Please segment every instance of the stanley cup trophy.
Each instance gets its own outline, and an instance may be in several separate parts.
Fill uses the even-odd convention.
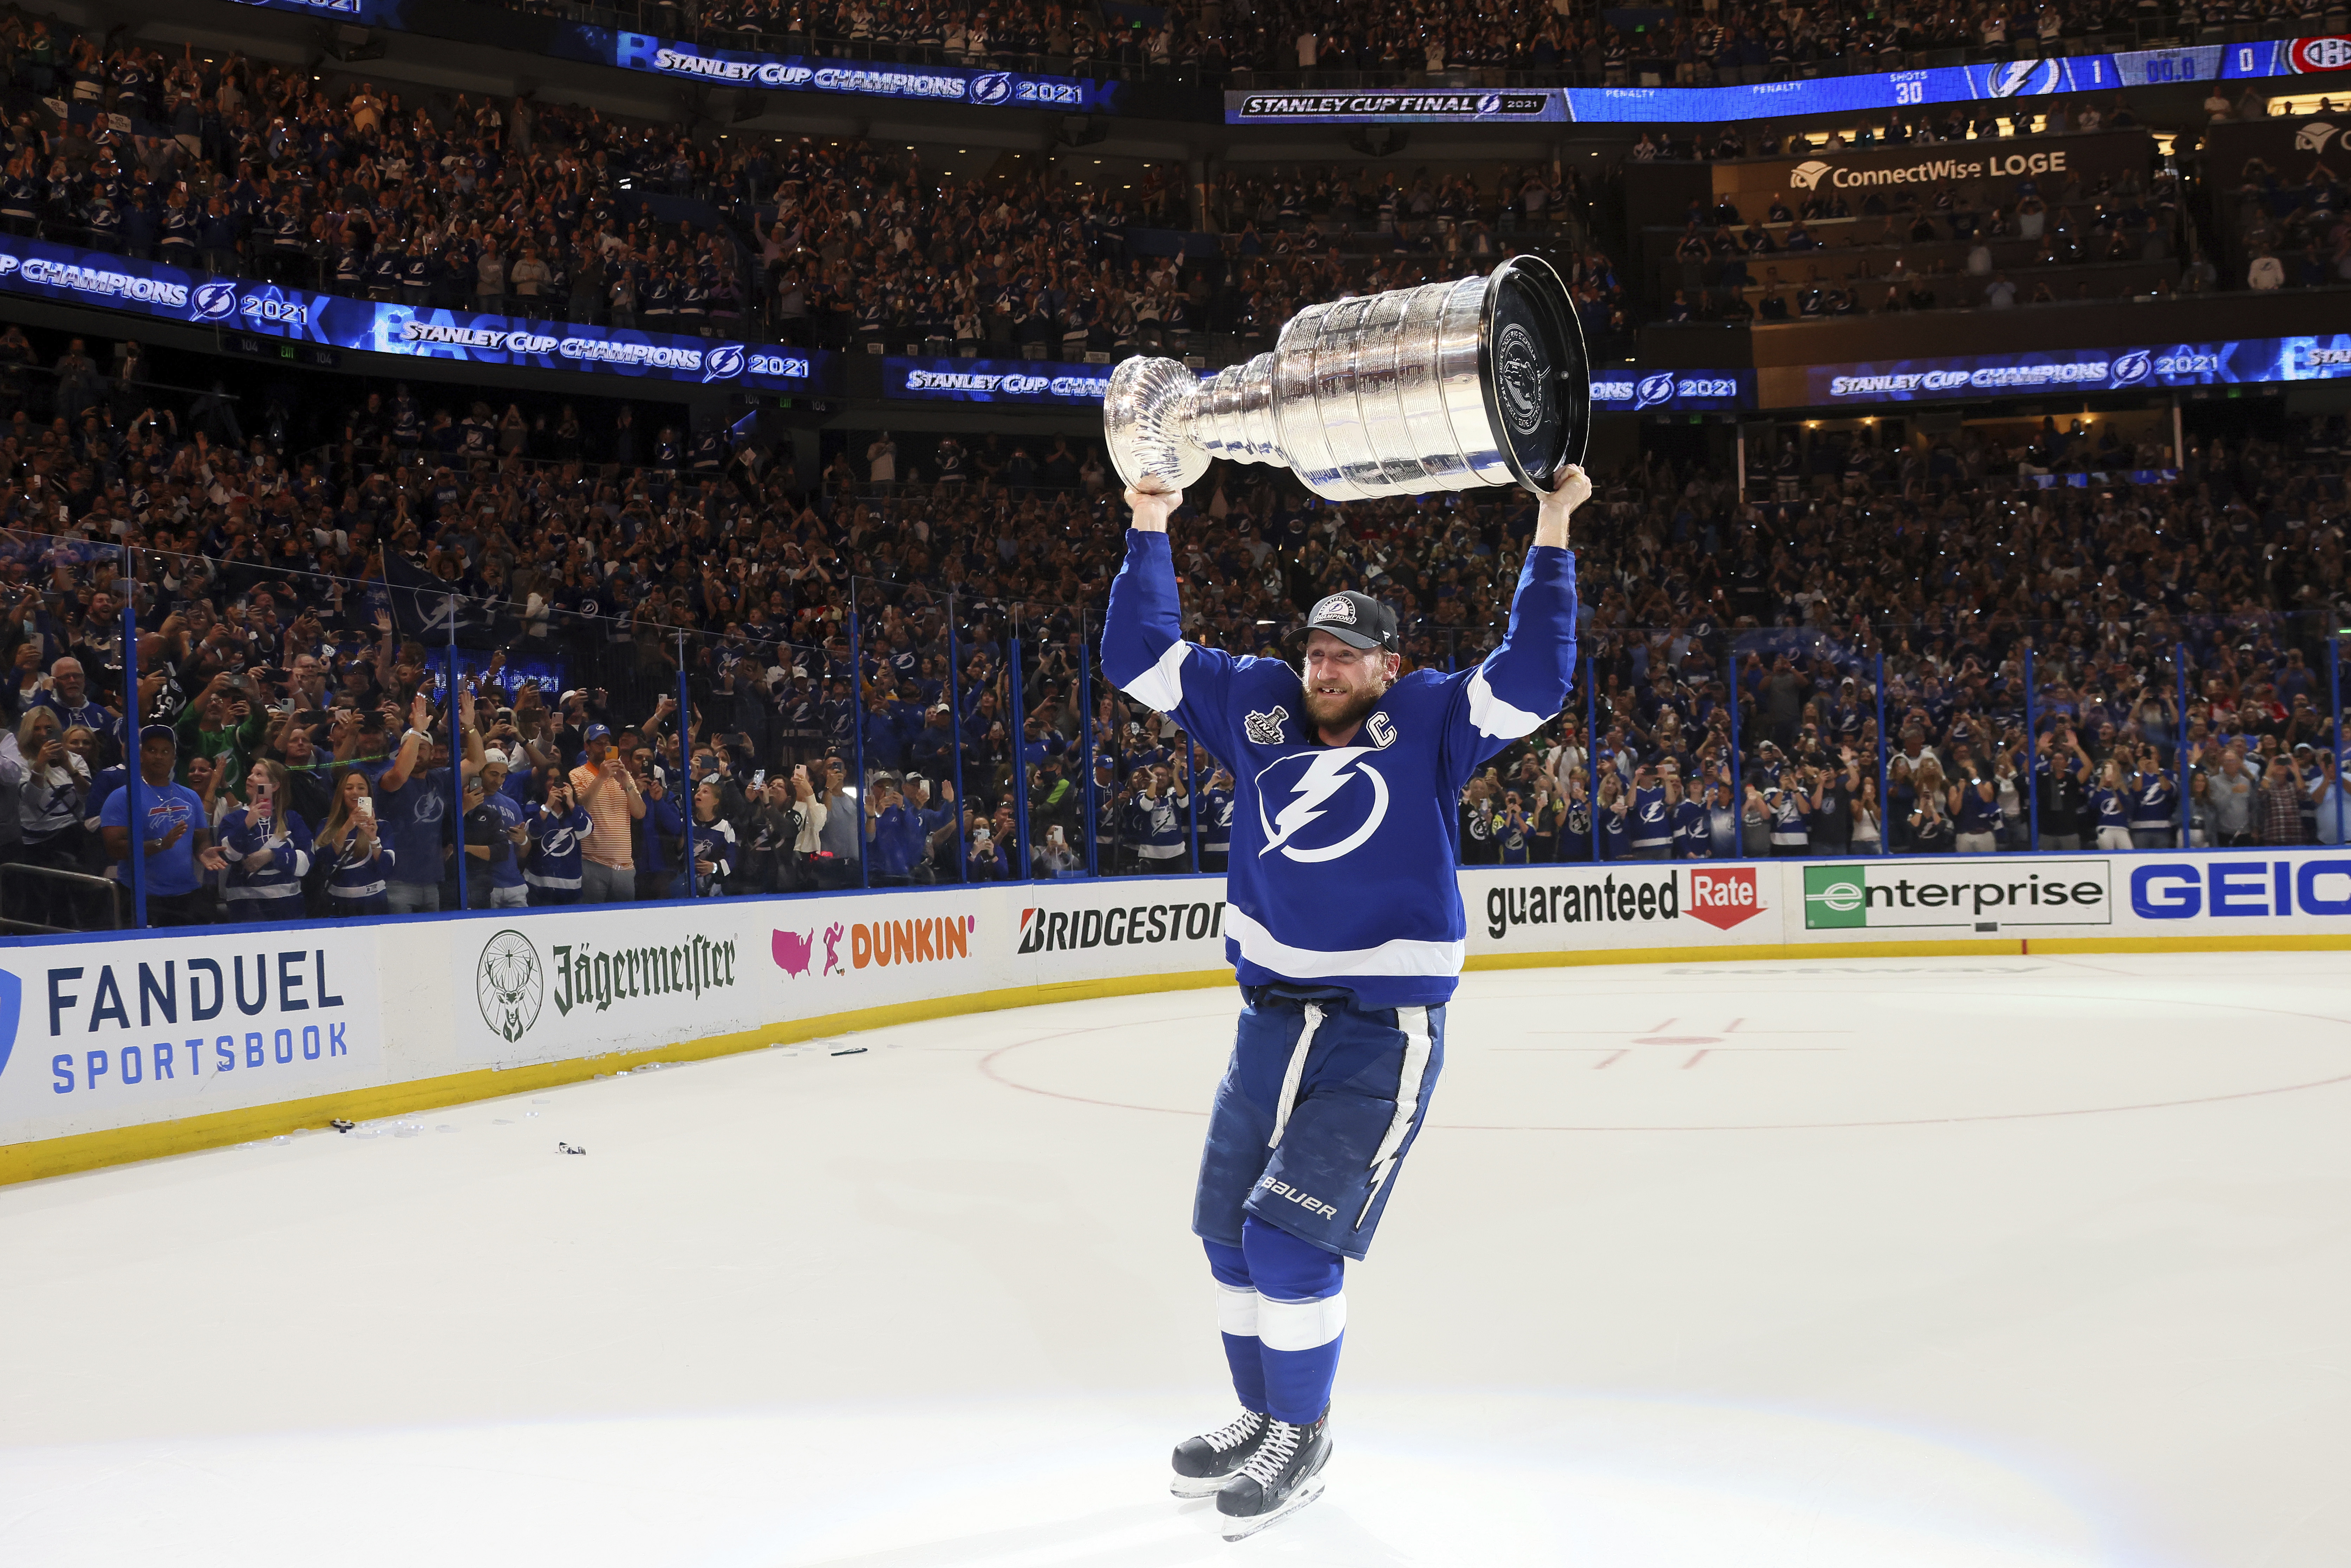
[[[1274,350],[1203,379],[1171,359],[1130,358],[1115,368],[1104,401],[1104,432],[1116,470],[1130,486],[1145,491],[1176,491],[1198,479],[1214,458],[1287,465],[1316,494],[1340,502],[1515,484],[1546,493],[1562,464],[1582,461],[1590,424],[1589,363],[1572,301],[1556,271],[1540,259],[1518,256],[1489,275],[1312,305],[1284,325]]]

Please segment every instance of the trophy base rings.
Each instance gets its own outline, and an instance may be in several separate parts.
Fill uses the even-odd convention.
[[[1314,305],[1290,319],[1271,351],[1203,379],[1169,359],[1130,358],[1114,370],[1104,402],[1105,436],[1120,476],[1136,489],[1173,491],[1196,481],[1214,458],[1290,466],[1315,494],[1343,501],[1513,484],[1547,493],[1560,466],[1583,460],[1591,423],[1589,361],[1570,294],[1553,268],[1536,257],[1515,257],[1486,276]]]

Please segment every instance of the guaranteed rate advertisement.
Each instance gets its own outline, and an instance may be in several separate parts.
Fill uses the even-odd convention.
[[[831,354],[795,349],[550,322],[466,310],[372,302],[202,273],[30,239],[0,240],[0,295],[15,294],[368,352],[746,387],[787,392],[830,391],[836,373]]]
[[[1788,378],[1768,400],[1771,406],[1813,406],[1975,398],[2001,393],[2059,391],[2091,392],[2324,381],[2351,376],[2351,333],[2287,338],[1821,365],[1772,373]]]
[[[1470,89],[1353,92],[1228,91],[1225,118],[1228,124],[1425,122],[1507,123],[1552,121],[1662,123],[1719,122],[1991,99],[2010,99],[2227,79],[2280,77],[2351,69],[2351,38],[2325,37],[2101,54],[1708,88],[1582,88],[1488,90]]]

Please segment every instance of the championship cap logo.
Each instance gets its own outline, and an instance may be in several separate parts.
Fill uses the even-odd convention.
[[[1310,618],[1314,623],[1332,622],[1353,625],[1357,622],[1357,612],[1354,604],[1343,595],[1332,595],[1318,603]]]

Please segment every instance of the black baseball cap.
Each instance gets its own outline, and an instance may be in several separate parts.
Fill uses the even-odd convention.
[[[1323,631],[1357,649],[1401,653],[1395,615],[1389,608],[1364,593],[1349,591],[1325,596],[1315,604],[1303,625],[1293,634],[1293,642],[1301,643],[1310,632]]]

